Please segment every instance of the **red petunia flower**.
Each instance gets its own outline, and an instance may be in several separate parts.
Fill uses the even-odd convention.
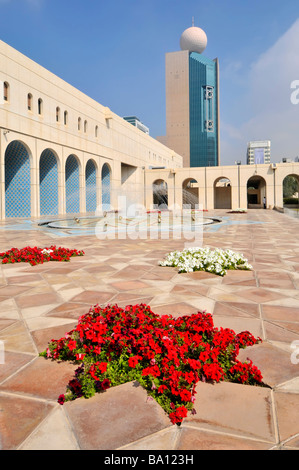
[[[71,339],[68,343],[68,349],[69,347],[70,351],[73,351],[76,347],[77,346],[76,341],[72,340]]]
[[[133,356],[128,359],[128,364],[131,368],[135,368],[139,362],[140,359],[142,359],[141,357],[137,355],[138,356]]]
[[[65,401],[65,396],[66,395],[62,394],[58,397],[58,403],[61,405],[63,405]]]

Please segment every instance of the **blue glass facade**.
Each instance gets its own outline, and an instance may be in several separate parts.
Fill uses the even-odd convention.
[[[217,61],[211,60],[197,53],[192,52],[189,57],[189,98],[190,120],[189,124],[190,128],[190,167],[196,167],[217,166],[219,163],[219,151],[218,112],[218,65]]]
[[[110,210],[110,206],[111,200],[110,196],[111,188],[111,174],[109,166],[105,163],[102,168],[102,172],[101,176],[102,182],[102,201],[103,209],[106,210]]]
[[[20,141],[13,141],[8,146],[5,153],[5,207],[6,217],[31,217],[31,185],[30,164],[30,160],[28,152],[25,146]]]
[[[96,168],[94,162],[91,160],[89,160],[86,165],[86,211],[89,212],[95,212],[97,207],[97,201],[96,178]]]
[[[66,162],[65,174],[66,182],[65,180],[66,202],[66,213],[80,213],[80,199],[79,176],[79,167],[77,159],[74,155],[70,155]]]
[[[46,149],[42,154],[40,160],[40,215],[50,215],[58,214],[58,169],[56,156],[54,154],[50,149]]]

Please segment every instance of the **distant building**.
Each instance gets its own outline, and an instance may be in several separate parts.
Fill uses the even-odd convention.
[[[124,117],[123,119],[130,123],[142,131],[147,134],[149,134],[149,128],[142,123],[136,116],[126,116],[128,117]]]
[[[158,136],[158,140],[177,152],[183,157],[183,167],[203,167],[216,166],[220,165],[219,130],[219,72],[218,59],[212,60],[202,55],[207,45],[207,37],[204,31],[200,28],[193,26],[184,31],[180,40],[181,51],[166,53],[166,139]]]
[[[271,143],[268,139],[264,141],[252,141],[248,143],[247,150],[247,164],[251,165],[258,164],[266,164],[270,163],[271,159]]]

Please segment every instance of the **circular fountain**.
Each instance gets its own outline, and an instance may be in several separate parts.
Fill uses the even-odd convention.
[[[161,233],[170,233],[195,232],[202,229],[205,226],[221,222],[220,218],[210,217],[203,217],[202,211],[190,210],[184,210],[179,212],[175,212],[164,210],[154,210],[132,216],[128,215],[119,215],[118,211],[113,211],[97,216],[82,217],[59,219],[41,224],[51,229],[57,229],[67,231],[71,231],[78,234],[88,231],[94,231],[98,236],[102,233],[120,234],[127,233],[147,232],[152,233],[156,232]]]
[[[105,235],[148,233],[173,234],[177,236],[191,232],[195,233],[201,231],[205,226],[221,223],[221,218],[209,217],[204,216],[204,210],[198,204],[198,196],[188,188],[183,189],[183,209],[177,205],[168,206],[168,190],[167,185],[160,183],[152,185],[153,202],[152,209],[148,210],[140,204],[134,202],[139,199],[129,194],[121,194],[119,199],[118,210],[114,210],[111,206],[98,207],[95,215],[83,216],[76,215],[68,218],[60,218],[39,224],[52,229],[62,230],[76,235],[83,234],[90,234],[94,233],[100,238],[102,234]]]

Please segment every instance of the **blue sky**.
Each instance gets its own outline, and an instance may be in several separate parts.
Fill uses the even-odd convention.
[[[272,160],[278,162],[283,157],[295,158],[299,153],[299,106],[291,103],[291,83],[299,78],[299,2],[295,0],[208,0],[180,0],[109,0],[0,0],[2,17],[0,38],[21,52],[121,116],[136,114],[150,129],[150,134],[154,137],[165,134],[166,123],[165,110],[165,53],[180,50],[179,42],[182,32],[191,25],[194,16],[195,25],[204,29],[208,37],[208,45],[204,54],[212,59],[218,56],[220,67],[221,164],[234,164],[235,160],[241,160],[244,164],[248,140],[270,139],[272,143]]]

